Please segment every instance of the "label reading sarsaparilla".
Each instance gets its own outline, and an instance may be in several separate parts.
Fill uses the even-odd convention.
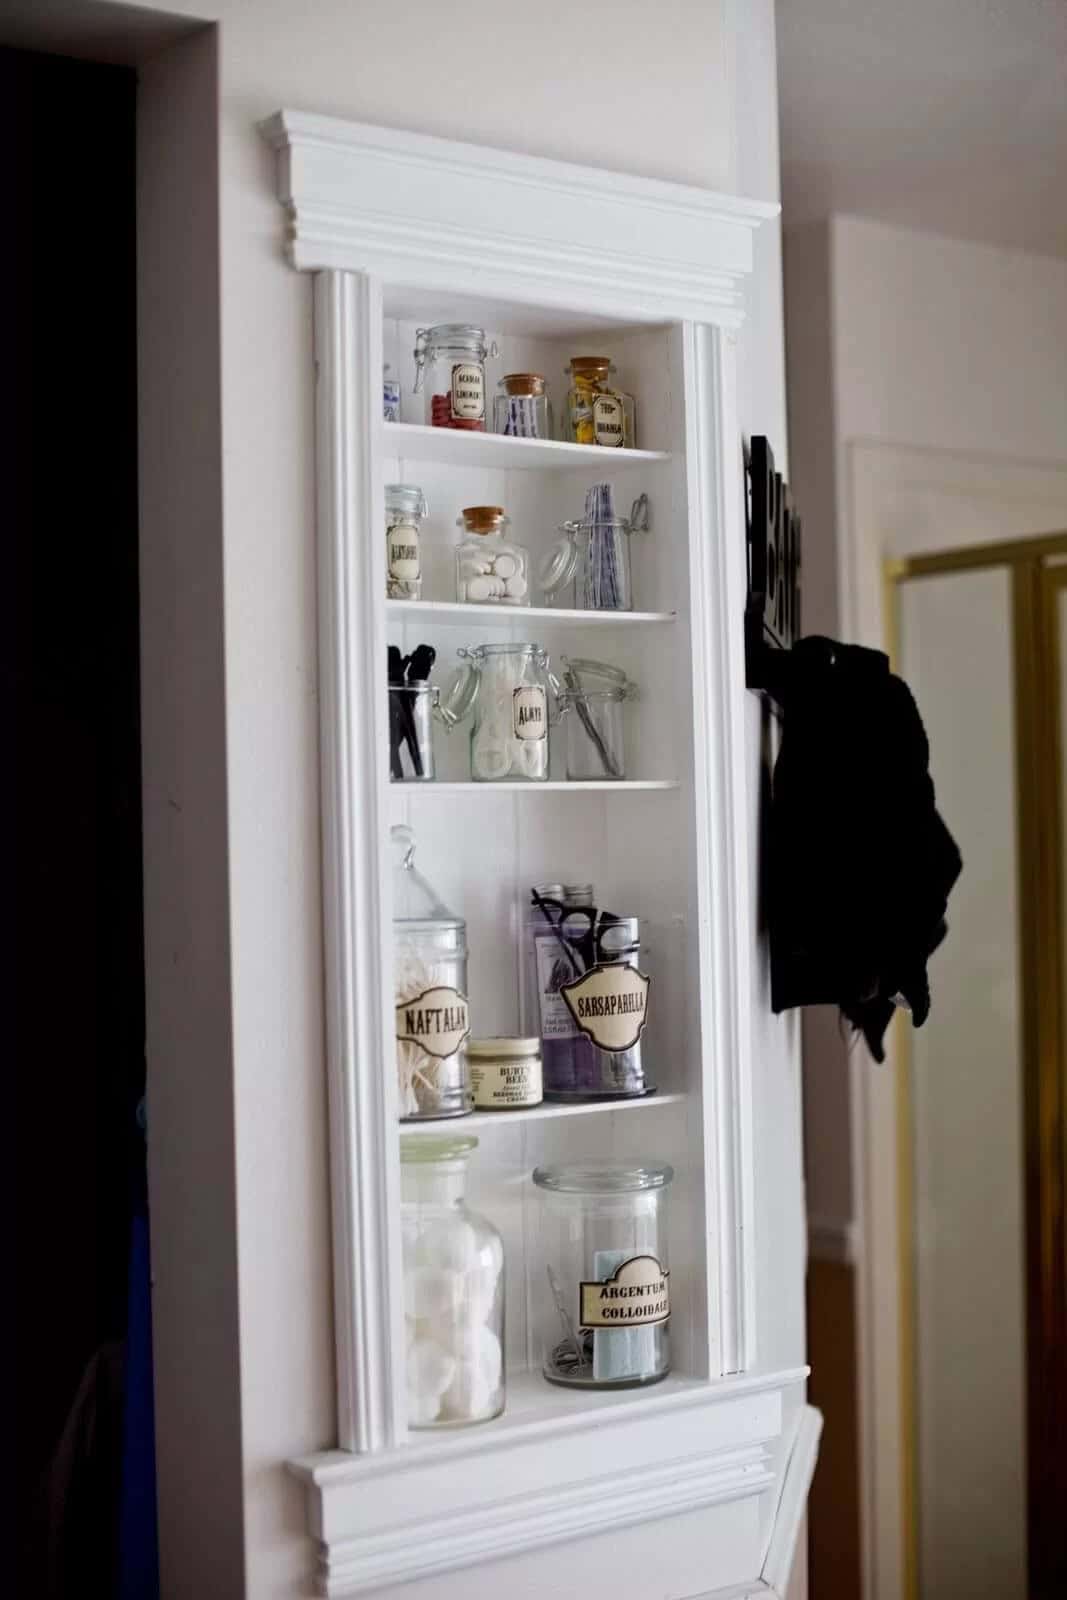
[[[625,963],[597,964],[580,977],[562,986],[560,991],[577,1025],[599,1048],[609,1052],[621,1052],[633,1048],[640,1038],[646,1024],[650,978],[634,966]]]
[[[387,560],[389,577],[399,581],[416,581],[420,576],[421,567],[419,535],[417,527],[411,522],[399,521],[390,525],[387,531]]]
[[[457,363],[452,366],[451,399],[451,410],[454,418],[464,420],[481,420],[485,413],[485,384],[483,367],[475,363]]]
[[[548,733],[548,712],[546,691],[542,686],[519,687],[513,691],[513,728],[515,737],[521,741],[546,740]]]
[[[625,1260],[606,1280],[593,1282],[581,1281],[579,1322],[583,1328],[600,1328],[649,1326],[665,1322],[670,1316],[669,1273],[653,1255],[638,1255]]]
[[[599,394],[593,399],[593,418],[594,442],[597,446],[608,447],[621,447],[624,443],[625,432],[623,404],[617,397],[606,394]]]
[[[543,1097],[540,1058],[535,1057],[494,1060],[474,1058],[470,1062],[471,1084],[475,1108],[488,1110],[520,1108],[540,1104]]]
[[[414,1043],[427,1054],[443,1060],[453,1055],[470,1033],[469,1009],[466,997],[456,989],[442,986],[429,989],[415,997],[396,1006],[396,1035],[398,1042]]]

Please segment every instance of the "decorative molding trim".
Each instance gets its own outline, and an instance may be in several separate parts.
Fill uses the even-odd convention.
[[[382,318],[379,286],[365,275],[323,274],[315,282],[315,303],[320,739],[327,1045],[339,1442],[345,1450],[375,1451],[405,1439],[403,1372],[395,1372],[396,1352],[403,1349],[402,1293],[388,1225],[399,1204],[397,1165],[383,1148],[383,1130],[395,1124],[395,1077],[379,1068],[394,1046],[382,1029],[390,999],[388,965],[381,960],[390,938],[379,891],[380,841],[388,812],[383,783],[366,777],[380,771],[375,752],[385,746],[384,628],[372,598],[385,591],[381,541],[367,538],[364,530],[378,524],[382,494],[371,444],[380,414]]]
[[[853,1220],[809,1215],[807,1225],[808,1259],[854,1267],[858,1259],[860,1236],[858,1226]]]
[[[718,1352],[711,1352],[712,1369],[726,1373],[750,1370],[757,1359],[750,1006],[750,916],[746,810],[744,612],[747,583],[740,430],[734,403],[736,391],[734,340],[720,331],[690,324],[683,328],[693,630],[710,663],[706,678],[694,680],[694,784],[703,787],[694,871],[716,887],[709,918],[700,924],[701,968],[711,996],[712,1041],[705,1082],[705,1154],[710,1233],[716,1238],[719,1283],[709,1283],[709,1318],[718,1328]]]
[[[285,110],[262,123],[261,132],[278,153],[278,193],[289,214],[288,253],[298,270],[364,270],[399,285],[431,284],[442,293],[479,294],[639,322],[688,319],[738,326],[744,315],[744,282],[752,270],[752,231],[781,210],[777,204],[744,200],[702,189],[406,132]]]
[[[761,1576],[767,1593],[778,1600],[785,1600],[800,1530],[806,1510],[810,1487],[816,1464],[823,1423],[822,1413],[806,1403],[798,1413],[792,1444],[782,1477],[781,1491]]]
[[[332,1452],[291,1464],[308,1486],[310,1521],[319,1545],[320,1591],[330,1597],[361,1593],[661,1517],[763,1495],[776,1485],[771,1447],[781,1433],[783,1389],[803,1378],[803,1371],[695,1386],[659,1404],[618,1405],[602,1410],[591,1428],[589,1415],[526,1428],[516,1426],[474,1441],[463,1437],[412,1445],[390,1457],[354,1458]],[[398,1521],[396,1507],[399,1499],[419,1507],[417,1539],[410,1523]]]

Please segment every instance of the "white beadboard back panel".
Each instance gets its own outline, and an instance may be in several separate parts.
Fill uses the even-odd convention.
[[[290,212],[289,250],[294,266],[304,270],[339,269],[370,271],[392,284],[433,284],[441,293],[482,294],[637,322],[685,318],[737,325],[744,312],[743,284],[752,267],[752,228],[777,213],[779,207],[680,185],[288,110],[264,123],[263,134],[279,152],[279,196]]]

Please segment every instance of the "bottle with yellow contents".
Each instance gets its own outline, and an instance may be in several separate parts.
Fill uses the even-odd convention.
[[[608,357],[578,356],[572,358],[567,370],[568,388],[564,417],[564,438],[571,442],[613,448],[633,448],[635,443],[635,410],[633,397],[617,388],[612,382],[615,370]]]

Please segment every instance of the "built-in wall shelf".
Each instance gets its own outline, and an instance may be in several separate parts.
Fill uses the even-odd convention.
[[[538,621],[549,625],[607,626],[612,627],[673,623],[678,619],[675,611],[619,611],[570,609],[559,607],[508,607],[499,605],[421,600],[392,600],[385,601],[387,619],[393,620],[421,620],[427,622],[471,624],[487,628]]]
[[[493,793],[578,793],[594,791],[627,792],[676,790],[680,787],[679,780],[638,779],[621,781],[609,780],[491,781],[462,781],[400,782],[390,785],[393,790],[413,795],[434,796],[445,794],[467,795]]]
[[[608,450],[600,447],[559,441],[515,438],[503,435],[413,424],[383,422],[381,440],[383,455],[468,467],[476,466],[500,470],[573,470],[600,476],[612,466],[654,466],[669,463],[673,455],[665,451],[620,448]]]
[[[403,1123],[403,1133],[455,1131],[461,1133],[578,1116],[589,1116],[643,1110],[680,1104],[688,1098],[682,1093],[656,1093],[640,1098],[565,1103],[547,1102],[532,1108],[503,1111],[476,1112],[465,1117],[421,1122]]]

